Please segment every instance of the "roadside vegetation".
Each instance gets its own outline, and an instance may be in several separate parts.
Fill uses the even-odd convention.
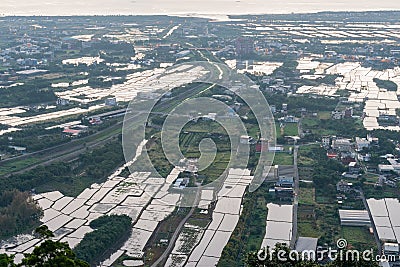
[[[64,194],[70,196],[77,196],[86,188],[95,183],[102,183],[114,169],[124,161],[124,158],[120,141],[112,141],[104,146],[97,148],[90,152],[85,153],[77,157],[77,159],[70,162],[56,162],[46,166],[39,166],[29,171],[19,174],[14,174],[3,178],[4,183],[0,190],[0,192],[16,189],[23,191],[34,191],[38,193],[58,190]]]

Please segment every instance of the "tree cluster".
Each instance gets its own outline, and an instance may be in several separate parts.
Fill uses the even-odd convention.
[[[94,264],[98,263],[107,257],[107,252],[110,252],[113,247],[127,238],[130,232],[132,222],[131,218],[125,215],[112,215],[110,216],[103,216],[91,222],[90,225],[95,231],[86,234],[83,239],[74,250],[78,257],[86,261]]]
[[[0,238],[8,237],[18,233],[26,231],[33,227],[37,222],[42,213],[40,209],[36,204],[30,197],[28,193],[15,190],[7,191],[0,193]]]

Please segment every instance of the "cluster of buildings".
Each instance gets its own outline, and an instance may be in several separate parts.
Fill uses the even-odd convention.
[[[370,152],[368,154],[368,149],[379,144],[379,139],[368,134],[366,138],[356,137],[354,142],[350,139],[333,136],[326,136],[322,137],[322,146],[327,150],[327,154],[329,158],[335,158],[340,159],[343,163],[347,165],[353,162],[359,161],[364,162],[368,162],[371,158]],[[352,164],[351,167],[355,167]]]
[[[344,110],[339,111],[339,110],[332,111],[331,116],[333,119],[338,120],[345,118],[352,118],[353,116],[353,109],[352,107],[348,107]]]
[[[274,187],[270,188],[269,192],[273,197],[273,198],[278,200],[281,201],[289,202],[293,201],[294,197],[294,168],[292,165],[288,166],[279,165],[275,165],[273,169],[273,173],[274,179],[278,182],[276,182]]]

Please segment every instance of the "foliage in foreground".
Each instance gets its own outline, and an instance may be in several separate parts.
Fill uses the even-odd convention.
[[[67,243],[56,241],[56,242],[49,239],[49,238],[53,237],[53,233],[48,230],[47,226],[41,226],[35,230],[37,235],[46,240],[39,246],[35,247],[32,253],[28,253],[24,254],[25,257],[20,264],[15,264],[13,256],[9,256],[5,254],[0,254],[0,267],[51,267],[55,266],[60,267],[89,267],[89,264],[79,259],[77,259],[75,254],[72,250]]]

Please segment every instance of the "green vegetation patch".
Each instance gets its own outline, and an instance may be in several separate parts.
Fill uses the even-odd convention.
[[[299,191],[300,203],[301,204],[311,205],[315,204],[315,188],[311,188],[301,187]]]
[[[380,89],[381,88],[385,89],[389,91],[395,91],[395,93],[398,89],[398,85],[392,81],[387,80],[383,80],[376,78],[373,79],[373,80],[377,85]]]
[[[347,240],[349,244],[358,249],[369,249],[374,248],[377,246],[376,245],[373,234],[370,233],[368,228],[366,227],[357,227],[343,226],[342,229],[341,234],[342,232],[342,237]]]
[[[17,190],[13,190],[11,191],[5,191],[0,194],[0,238],[4,239],[20,233],[29,231],[38,225],[38,220],[43,213],[33,200],[32,200],[27,192],[21,192]]]
[[[129,216],[123,215],[111,215],[101,217],[91,222],[90,225],[95,231],[85,234],[83,240],[78,244],[74,250],[78,258],[79,258],[93,264],[98,263],[107,258],[111,254],[114,247],[117,248],[117,245],[122,244],[129,236],[131,229],[132,220]]]
[[[76,160],[69,162],[58,162],[45,166],[39,166],[29,171],[19,174],[14,174],[3,178],[3,185],[0,189],[0,193],[9,190],[17,189],[23,191],[29,191],[34,189],[38,192],[45,192],[57,190],[68,196],[77,196],[86,188],[92,184],[104,181],[113,170],[124,161],[124,157],[120,141],[119,140],[108,143],[104,146],[78,156]]]
[[[274,161],[273,165],[293,165],[293,154],[285,153],[275,153],[274,160]]]

